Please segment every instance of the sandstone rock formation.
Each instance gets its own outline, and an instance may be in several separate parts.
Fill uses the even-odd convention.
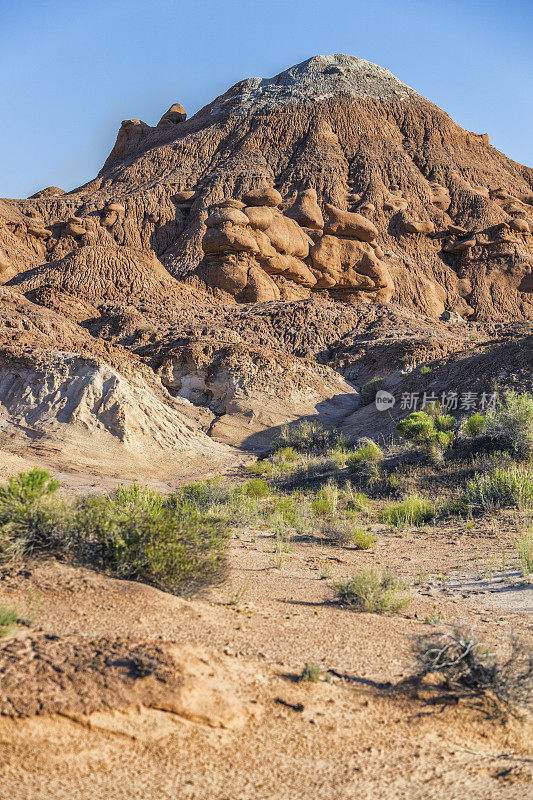
[[[47,262],[58,262],[80,247],[124,248],[154,254],[187,297],[186,283],[215,300],[245,302],[300,299],[317,293],[352,302],[384,299],[437,316],[444,308],[481,320],[533,316],[531,296],[522,289],[525,264],[533,264],[533,173],[492,148],[485,134],[474,134],[457,127],[448,116],[385,70],[353,56],[316,56],[270,79],[244,80],[188,120],[181,104],[173,104],[155,127],[134,119],[123,122],[115,146],[96,179],[68,194],[53,186],[25,200],[0,203],[1,280]],[[314,257],[334,244],[317,245],[322,234],[352,241],[335,244],[336,259],[324,273],[322,256]],[[362,250],[354,241],[374,244],[374,277],[361,261]],[[228,215],[223,225],[210,220],[216,208],[240,210],[247,218]]]

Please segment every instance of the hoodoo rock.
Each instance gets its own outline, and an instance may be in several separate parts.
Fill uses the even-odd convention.
[[[533,170],[508,159],[489,144],[488,136],[460,129],[449,116],[385,69],[357,57],[339,54],[311,58],[271,78],[242,80],[189,119],[180,103],[173,104],[154,127],[134,118],[123,122],[111,153],[96,179],[68,194],[51,187],[26,200],[0,200],[0,246],[6,266],[0,276],[2,282],[48,263],[62,265],[81,248],[98,248],[98,262],[107,247],[115,260],[120,249],[148,255],[148,263],[162,264],[178,294],[200,293],[207,302],[245,303],[318,297],[344,302],[390,302],[424,314],[440,316],[443,308],[480,321],[533,317],[533,297],[523,289],[525,268],[533,268]]]

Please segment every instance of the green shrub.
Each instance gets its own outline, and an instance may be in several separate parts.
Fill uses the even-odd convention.
[[[322,668],[318,665],[314,663],[309,662],[303,667],[300,677],[299,675],[299,680],[303,682],[317,682],[320,680],[322,673]]]
[[[311,503],[313,510],[316,516],[333,515],[336,513],[339,497],[339,493],[338,486],[332,481],[328,481],[325,485],[319,489],[313,497]]]
[[[366,406],[375,401],[377,392],[382,389],[385,384],[385,379],[379,376],[375,376],[363,385],[360,391],[360,402],[361,406]]]
[[[353,543],[356,549],[361,550],[366,550],[376,543],[377,539],[371,532],[361,527],[355,527],[352,532]]]
[[[4,605],[0,602],[0,638],[7,636],[20,621],[19,614],[16,609]]]
[[[325,428],[320,422],[316,421],[305,420],[293,426],[284,426],[279,437],[274,443],[274,449],[278,450],[286,448],[291,448],[298,452],[323,452],[335,443],[335,436],[333,432]]]
[[[251,465],[247,466],[246,469],[249,474],[258,476],[267,475],[271,474],[274,469],[273,463],[266,459],[256,461]]]
[[[505,507],[528,508],[533,506],[533,468],[526,466],[516,465],[505,469],[495,468],[490,474],[482,474],[476,473],[473,479],[467,485],[464,498],[465,502],[476,510],[485,511],[499,507]]]
[[[496,409],[487,415],[487,424],[486,429],[487,433],[505,442],[516,458],[525,461],[530,460],[533,456],[533,396],[529,393],[520,394],[514,391],[508,391],[501,399]]]
[[[164,499],[165,504],[177,507],[184,504],[189,505],[202,512],[207,512],[213,507],[230,501],[234,493],[234,489],[223,484],[220,478],[213,478],[189,483]],[[141,495],[147,501],[151,491],[135,485],[129,489],[121,490],[134,501],[137,495]],[[163,495],[156,492],[152,496],[157,496],[159,502],[163,502]]]
[[[405,607],[410,602],[407,593],[407,585],[400,579],[387,570],[380,572],[371,567],[364,567],[347,579],[339,582],[335,586],[337,602],[354,610],[380,613],[395,612]]]
[[[365,438],[353,453],[347,458],[346,463],[351,472],[359,471],[362,465],[371,463],[378,464],[383,460],[384,456],[383,450],[377,443],[370,439]]]
[[[426,365],[422,365],[420,369],[420,374],[423,375],[428,375],[432,373],[432,368]]]
[[[467,419],[464,423],[464,429],[471,437],[475,437],[480,435],[483,431],[486,425],[486,419],[481,413],[475,413]]]
[[[407,526],[421,526],[431,520],[435,515],[435,507],[429,500],[415,496],[406,499],[400,503],[387,506],[381,510],[378,515],[379,521],[400,528]]]
[[[429,459],[436,464],[442,460],[444,451],[450,448],[453,443],[454,437],[453,429],[455,422],[454,416],[438,413],[438,407],[436,403],[430,410],[430,414],[425,411],[414,412],[399,422],[395,427],[402,437],[422,447],[427,452]]]
[[[530,527],[523,531],[515,541],[515,545],[520,565],[521,572],[525,576],[529,575],[533,573],[533,527]]]
[[[277,450],[273,459],[274,463],[279,463],[280,461],[285,463],[289,463],[294,462],[298,460],[298,453],[294,447],[290,446],[285,446],[287,447],[282,447]]]
[[[179,504],[174,497],[169,503],[164,496],[151,490],[133,487],[129,489],[117,489],[111,496],[85,498],[79,504],[75,513],[72,535],[72,549],[83,560],[118,577],[146,582],[168,592],[177,593],[190,590],[222,578],[225,574],[227,541],[229,534],[226,522],[202,513],[186,500]]]
[[[10,477],[5,485],[0,486],[0,563],[25,557],[33,552],[49,549],[61,541],[68,523],[68,515],[65,503],[58,501],[54,496],[59,486],[59,482],[51,478],[48,471],[35,468],[28,472],[20,473],[15,477]]]
[[[247,497],[258,498],[263,498],[272,494],[271,486],[262,478],[253,478],[245,483],[242,490]]]

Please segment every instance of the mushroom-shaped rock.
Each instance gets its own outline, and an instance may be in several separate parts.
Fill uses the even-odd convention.
[[[247,216],[241,211],[237,209],[224,207],[226,208],[215,208],[206,220],[205,224],[209,228],[222,228],[227,223],[246,227],[249,221]]]
[[[297,223],[293,220],[283,215],[279,211],[273,214],[272,221],[268,228],[264,232],[269,239],[273,247],[280,253],[294,256],[298,258],[305,258],[309,253],[309,239]]]
[[[277,207],[282,201],[282,196],[277,190],[271,187],[267,187],[263,188],[256,188],[248,192],[242,197],[242,201],[248,206],[260,206]]]
[[[387,303],[392,295],[394,287],[386,264],[378,259],[372,247],[367,243],[352,239],[340,238],[330,235],[324,235],[311,249],[310,253],[314,270],[321,272],[321,277],[317,282],[315,288],[342,288],[368,292],[376,292],[383,289],[380,299]]]
[[[254,230],[265,231],[271,224],[273,220],[273,212],[271,208],[266,206],[248,206],[243,209],[243,211],[247,218],[250,226]]]
[[[216,228],[209,227],[202,239],[202,248],[206,254],[216,254],[246,252],[257,254],[259,253],[259,247],[252,231],[246,227],[238,226],[227,222]]]
[[[124,205],[117,203],[108,203],[101,212],[100,223],[103,227],[112,227],[116,223],[120,216],[124,216],[125,210]]]
[[[316,278],[313,273],[305,263],[299,259],[289,255],[284,255],[274,252],[272,256],[261,259],[261,265],[266,272],[273,274],[281,274],[286,278],[291,280],[305,287],[310,288],[316,284]]]
[[[374,224],[365,217],[355,212],[342,211],[331,204],[326,203],[324,207],[327,215],[327,217],[324,227],[324,233],[340,236],[353,237],[364,242],[369,242],[374,240],[378,235],[378,231]]]
[[[464,240],[459,240],[455,242],[451,242],[445,245],[443,249],[448,253],[455,254],[463,252],[469,248],[476,246],[477,241],[475,237]]]
[[[175,102],[161,118],[158,124],[158,127],[168,123],[173,124],[177,124],[185,121],[187,117],[186,111],[181,104]]]
[[[183,191],[176,192],[173,196],[173,200],[178,204],[183,203],[187,203],[193,200],[197,194],[195,190],[181,190]]]
[[[65,233],[76,238],[85,234],[86,230],[84,220],[83,218],[72,216],[67,221],[65,228]]]
[[[530,225],[526,219],[518,218],[513,218],[509,224],[511,229],[518,232],[527,234],[530,233]]]
[[[306,189],[298,194],[294,203],[288,208],[284,212],[286,216],[296,221],[302,227],[313,229],[322,229],[324,226],[324,221],[322,213],[317,201],[317,192],[313,189]]]
[[[431,234],[435,232],[435,224],[431,221],[417,221],[409,219],[402,219],[402,229],[406,232],[414,234],[425,235]]]
[[[235,208],[241,210],[245,208],[245,204],[241,201],[234,198],[228,198],[216,204],[216,207],[225,208]]]

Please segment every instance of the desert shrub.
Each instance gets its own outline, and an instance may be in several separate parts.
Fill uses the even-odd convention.
[[[463,424],[463,428],[468,435],[472,437],[479,436],[483,431],[486,425],[486,418],[480,413],[477,412],[465,420]]]
[[[246,467],[246,471],[250,474],[256,476],[271,475],[274,469],[274,465],[267,459],[263,459],[261,460],[256,460],[253,464]]]
[[[334,515],[337,509],[339,497],[339,490],[337,485],[332,481],[328,481],[325,485],[318,490],[313,497],[311,503],[313,510],[316,516]]]
[[[432,368],[426,365],[422,365],[420,369],[420,374],[423,375],[428,375],[432,373]]]
[[[360,402],[361,406],[366,406],[375,401],[377,392],[382,389],[385,384],[385,379],[379,376],[375,376],[363,385],[360,391]]]
[[[284,426],[279,437],[274,443],[274,449],[277,450],[285,448],[291,448],[298,452],[322,452],[326,450],[335,443],[335,437],[334,433],[323,426],[321,422],[315,421],[305,420],[293,426]]]
[[[19,622],[19,614],[16,609],[4,605],[0,602],[0,638],[7,636]]]
[[[515,463],[512,455],[509,451],[501,450],[493,450],[495,451],[479,453],[475,461],[476,469],[481,472],[490,473],[494,472],[497,469],[506,469],[510,467]]]
[[[299,680],[303,682],[317,682],[320,680],[322,673],[322,669],[319,665],[309,662],[305,664],[299,677]]]
[[[533,527],[524,530],[515,541],[515,545],[522,574],[526,576],[533,573]]]
[[[489,695],[505,706],[514,705],[527,707],[533,697],[533,654],[530,648],[526,647],[516,638],[511,639],[511,653],[506,661],[497,661],[487,646],[481,643],[471,630],[458,626],[449,631],[441,632],[419,639],[415,646],[415,655],[420,667],[420,675],[431,673],[438,673],[444,678],[446,688],[456,695]]]
[[[489,413],[486,420],[487,424],[486,429],[487,433],[506,443],[517,459],[525,461],[530,460],[533,456],[533,396],[529,393],[520,394],[514,391],[508,391],[501,399],[495,410]]]
[[[227,541],[229,534],[227,524],[222,520],[200,512],[186,495],[180,504],[174,495],[171,501],[150,489],[119,489],[109,496],[83,498],[76,509],[72,534],[72,549],[85,561],[118,577],[146,582],[168,592],[179,593],[213,582],[223,577],[225,573]]]
[[[410,497],[399,503],[389,505],[380,510],[378,517],[379,521],[400,528],[407,526],[421,526],[428,522],[434,517],[436,512],[433,504],[429,501],[419,496]]]
[[[299,456],[297,451],[294,447],[290,446],[285,446],[287,447],[282,447],[277,450],[272,460],[275,464],[280,462],[289,463],[297,461]]]
[[[269,496],[272,492],[271,488],[265,480],[261,478],[254,478],[249,480],[243,485],[242,490],[246,496],[260,499]]]
[[[498,507],[505,507],[528,508],[533,506],[533,468],[522,465],[515,465],[505,469],[496,468],[490,474],[482,474],[476,473],[473,479],[468,482],[464,497],[465,502],[473,508],[479,511],[486,511]]]
[[[452,446],[454,438],[453,428],[455,423],[454,418],[450,415],[438,413],[438,408],[436,405],[429,409],[429,414],[425,411],[414,412],[399,422],[396,427],[401,436],[419,446],[426,452],[430,460],[434,463],[438,463],[442,460],[444,452]]]
[[[399,611],[409,603],[409,598],[407,594],[407,585],[400,579],[388,570],[380,572],[371,567],[365,567],[355,573],[348,579],[338,582],[335,587],[337,602],[354,610],[380,613],[393,612]]]
[[[214,506],[227,503],[231,500],[234,489],[224,485],[218,477],[192,482],[181,488],[172,494],[164,498],[164,504],[180,508],[184,503],[202,512],[207,512]],[[150,499],[150,490],[135,485],[126,491],[133,492],[130,499],[135,500],[136,494],[143,498],[144,503]],[[151,493],[157,497],[157,502],[163,502],[163,496],[159,492]]]
[[[359,513],[369,516],[371,512],[371,504],[369,498],[365,493],[357,491],[350,482],[347,482],[343,488],[342,493],[342,499],[345,504],[347,512],[352,514]]]
[[[384,456],[383,450],[377,443],[370,439],[366,438],[361,440],[360,444],[353,453],[347,459],[346,464],[352,472],[359,470],[363,464],[373,463],[378,464],[383,460]]]
[[[34,552],[48,549],[60,543],[68,526],[69,512],[66,503],[57,500],[54,496],[59,486],[59,482],[51,478],[48,471],[36,468],[26,472],[21,472],[15,477],[10,477],[5,485],[0,486],[0,561],[16,560]]]

